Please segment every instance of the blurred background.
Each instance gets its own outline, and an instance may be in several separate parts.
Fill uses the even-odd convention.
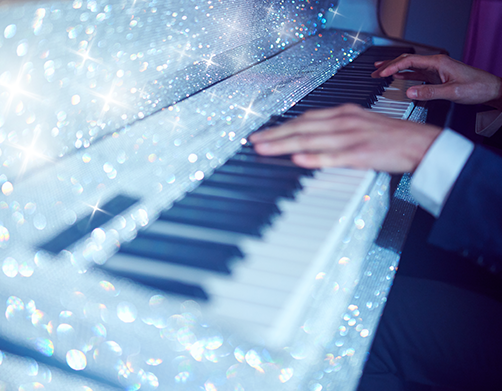
[[[452,57],[502,77],[502,22],[502,0],[381,0],[380,9],[380,14],[383,27],[389,36],[422,43],[429,45],[446,49]]]

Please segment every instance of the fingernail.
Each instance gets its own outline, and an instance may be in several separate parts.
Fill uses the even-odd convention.
[[[377,61],[373,64],[376,66],[378,66],[382,64],[384,62],[382,61]]]
[[[418,93],[417,89],[411,88],[409,89],[408,90],[408,94],[407,94],[409,98],[416,98],[418,97]]]
[[[262,143],[255,145],[255,151],[256,149],[259,153],[263,152],[267,152],[270,148],[270,144],[268,143]]]
[[[297,153],[292,155],[292,161],[296,164],[301,166],[301,165],[305,164],[305,162],[309,159],[306,159],[306,155],[301,153]]]

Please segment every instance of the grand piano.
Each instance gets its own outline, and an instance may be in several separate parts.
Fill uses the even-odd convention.
[[[345,169],[306,170],[293,165],[287,156],[266,159],[256,154],[245,138],[262,127],[278,125],[309,110],[353,102],[394,118],[424,122],[427,110],[403,95],[410,82],[370,79],[374,61],[393,58],[405,52],[433,53],[434,49],[381,37],[376,0],[309,1],[217,0],[204,1],[76,0],[64,2],[0,2],[0,157],[2,164],[0,175],[0,306],[0,389],[99,390],[293,390],[355,390],[399,260],[399,252],[416,205],[407,193],[408,175],[394,187],[389,174]]]

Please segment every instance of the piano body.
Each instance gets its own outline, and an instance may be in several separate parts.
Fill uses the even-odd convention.
[[[293,166],[287,157],[262,158],[246,145],[247,135],[267,124],[278,124],[309,109],[351,101],[394,117],[422,121],[427,110],[402,97],[405,86],[367,78],[374,59],[399,55],[401,43],[378,37],[377,1],[216,1],[77,0],[57,2],[0,3],[0,156],[3,165],[0,175],[0,244],[2,268],[0,275],[0,386],[12,389],[234,390],[355,389],[397,265],[404,224],[400,232],[375,241],[389,209],[411,219],[414,209],[404,178],[390,201],[390,180],[388,174],[344,169],[306,170]]]

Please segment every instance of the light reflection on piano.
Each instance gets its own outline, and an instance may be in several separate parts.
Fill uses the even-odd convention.
[[[0,49],[13,59],[9,69],[0,71],[3,104],[0,133],[5,170],[0,177],[4,199],[0,201],[3,262],[0,291],[7,304],[2,326],[3,346],[12,353],[27,354],[51,365],[85,371],[85,376],[127,388],[139,383],[142,389],[203,385],[206,390],[222,386],[228,388],[288,389],[300,384],[316,387],[334,382],[349,390],[354,385],[389,283],[385,280],[376,298],[365,303],[370,316],[354,303],[355,284],[361,277],[361,262],[385,213],[388,182],[386,175],[342,169],[314,172],[294,167],[287,158],[262,158],[240,144],[243,138],[269,120],[277,124],[309,109],[352,101],[399,118],[409,116],[410,102],[389,105],[387,98],[379,98],[388,82],[367,79],[373,60],[399,53],[387,48],[360,58],[316,90],[342,65],[349,64],[372,40],[363,33],[327,32],[314,36],[329,8],[323,3],[308,7],[306,2],[285,2],[280,11],[272,12],[260,2],[233,1],[229,10],[219,3],[197,6],[181,0],[170,8],[157,2],[70,2],[51,5],[2,6],[11,18],[2,28],[4,40]],[[12,355],[0,361],[0,374],[17,387],[23,372],[11,372]],[[375,275],[392,276],[394,258]],[[54,384],[68,385],[73,381],[54,371]],[[128,277],[158,289],[154,290],[119,279],[116,275]],[[32,156],[42,156],[53,164],[27,164]],[[33,380],[46,385],[52,381],[40,371]],[[238,22],[245,24],[230,32],[221,28]],[[36,20],[32,26],[20,17],[34,14]],[[25,145],[36,146],[37,152],[28,155]],[[314,381],[313,373],[319,370],[327,375]],[[166,295],[165,291],[189,296],[185,298]],[[208,303],[186,300],[195,298],[207,299]],[[197,18],[209,18],[210,22],[201,24]],[[36,98],[46,93],[44,105]]]

